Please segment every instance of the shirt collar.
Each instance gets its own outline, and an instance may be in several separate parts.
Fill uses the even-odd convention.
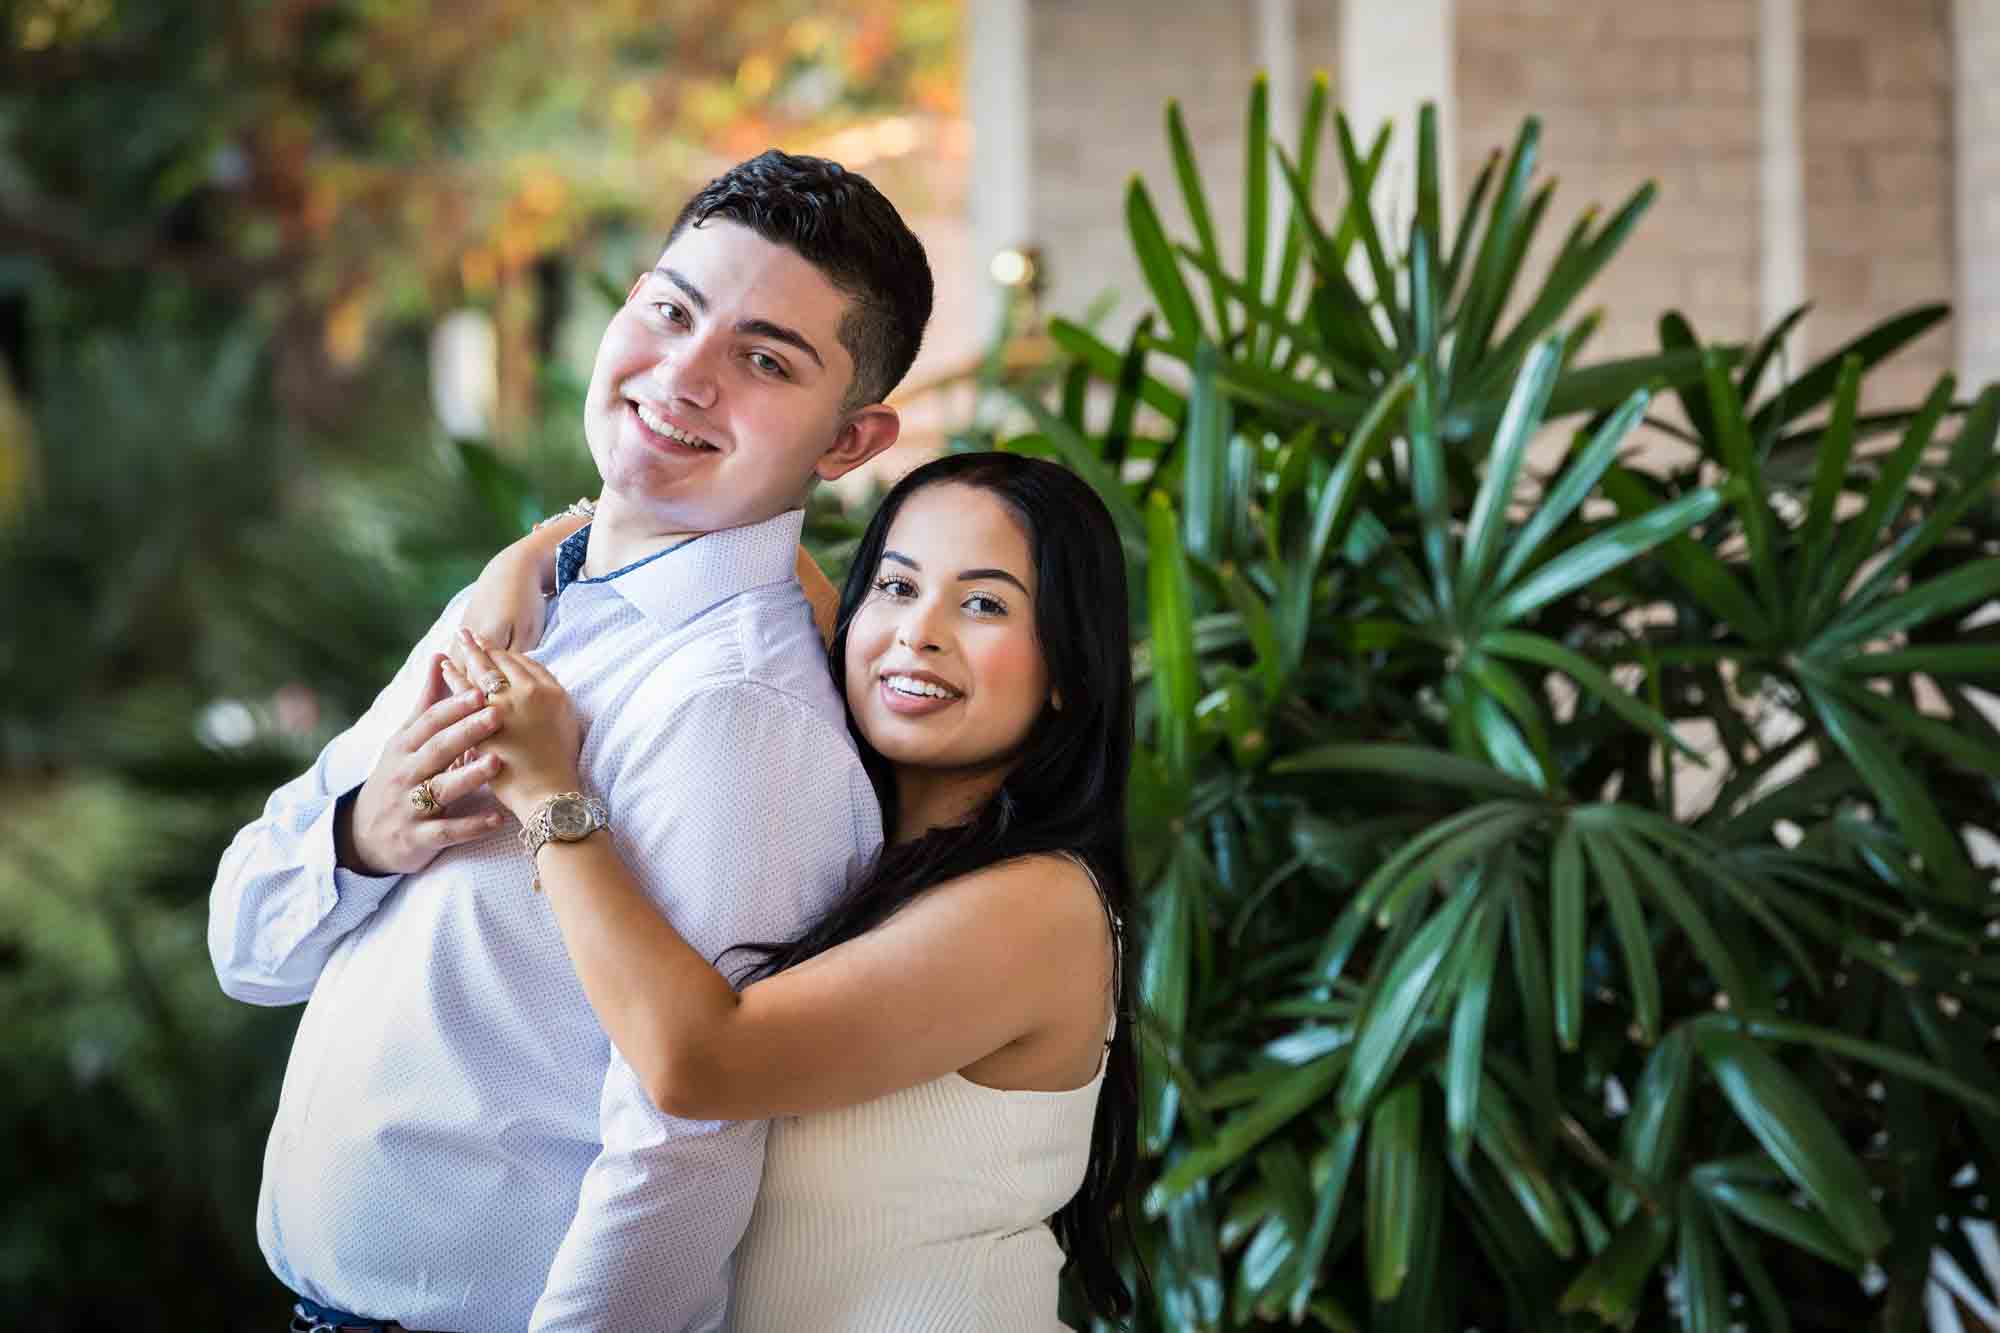
[[[802,509],[793,509],[758,523],[712,532],[682,540],[607,575],[587,579],[580,577],[588,543],[589,524],[563,541],[557,556],[557,595],[574,584],[609,586],[664,630],[675,629],[711,607],[749,589],[793,577],[805,515]]]

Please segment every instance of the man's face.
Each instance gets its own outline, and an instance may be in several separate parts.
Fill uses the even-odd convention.
[[[811,476],[836,477],[867,457],[848,459],[857,425],[841,408],[853,375],[852,361],[836,335],[850,303],[808,260],[734,222],[718,219],[684,230],[633,288],[599,343],[585,409],[585,431],[608,498],[664,533],[711,531],[761,521],[799,504]]]

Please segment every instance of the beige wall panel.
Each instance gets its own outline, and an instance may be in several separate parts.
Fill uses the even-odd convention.
[[[1242,234],[1243,117],[1256,64],[1254,17],[1247,5],[1163,6],[1139,0],[1030,0],[1029,27],[1035,239],[1049,253],[1049,309],[1073,317],[1107,289],[1122,298],[1106,331],[1121,343],[1145,298],[1124,227],[1124,193],[1133,172],[1143,175],[1171,236],[1191,238],[1165,139],[1164,108],[1169,97],[1178,98],[1201,163],[1223,252],[1240,265]]]
[[[1953,298],[1955,285],[1949,6],[1946,0],[1811,0],[1799,8],[1803,43],[1801,136],[1806,166],[1807,294],[1813,301],[1811,345],[1823,355],[1883,318],[1910,306]],[[1954,330],[1947,324],[1870,376],[1866,405],[1885,408],[1920,398],[1955,360]]]
[[[1589,204],[1612,210],[1649,179],[1659,184],[1660,196],[1610,269],[1586,295],[1584,304],[1605,306],[1607,318],[1590,351],[1593,358],[1651,351],[1656,345],[1655,320],[1667,308],[1680,308],[1707,338],[1743,339],[1758,326],[1759,142],[1756,0],[1699,0],[1667,6],[1648,0],[1606,0],[1582,5],[1548,0],[1457,0],[1460,181],[1469,186],[1489,152],[1506,147],[1527,114],[1543,118],[1541,169],[1560,183],[1528,270],[1538,280],[1572,220]]]
[[[1956,241],[1958,297],[1957,360],[1963,375],[1977,383],[2000,379],[2000,77],[2000,5],[1990,0],[1955,0],[1951,41],[1955,58]],[[1921,155],[1909,154],[1914,160],[1879,161],[1877,167],[1894,189],[1908,189],[1912,178],[1920,178],[1927,164]]]

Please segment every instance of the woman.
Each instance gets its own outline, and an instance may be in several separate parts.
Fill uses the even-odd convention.
[[[1065,468],[1008,454],[963,454],[917,468],[889,493],[863,538],[841,600],[830,665],[882,803],[887,844],[875,868],[800,939],[743,945],[740,994],[654,910],[605,837],[543,844],[536,867],[586,991],[608,1034],[666,1113],[696,1119],[773,1118],[762,1190],[739,1256],[732,1322],[737,1330],[901,1328],[1007,1330],[1056,1327],[1057,1276],[1066,1261],[1098,1313],[1124,1315],[1131,1299],[1111,1256],[1110,1221],[1132,1174],[1136,1096],[1132,1035],[1117,1018],[1127,874],[1122,821],[1132,730],[1125,577],[1120,542],[1101,500]],[[468,636],[454,688],[501,673],[502,730],[480,748],[499,765],[492,790],[521,819],[549,796],[577,789],[580,725],[561,688],[539,662]],[[498,561],[478,601],[485,608],[518,604],[520,576]]]

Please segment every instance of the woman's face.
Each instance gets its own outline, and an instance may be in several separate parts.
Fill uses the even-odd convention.
[[[846,702],[862,734],[887,760],[900,767],[1004,774],[1051,697],[1048,674],[1036,633],[1035,576],[1027,535],[1013,511],[988,490],[954,483],[937,483],[910,494],[893,520],[871,590],[850,621],[845,650]]]

